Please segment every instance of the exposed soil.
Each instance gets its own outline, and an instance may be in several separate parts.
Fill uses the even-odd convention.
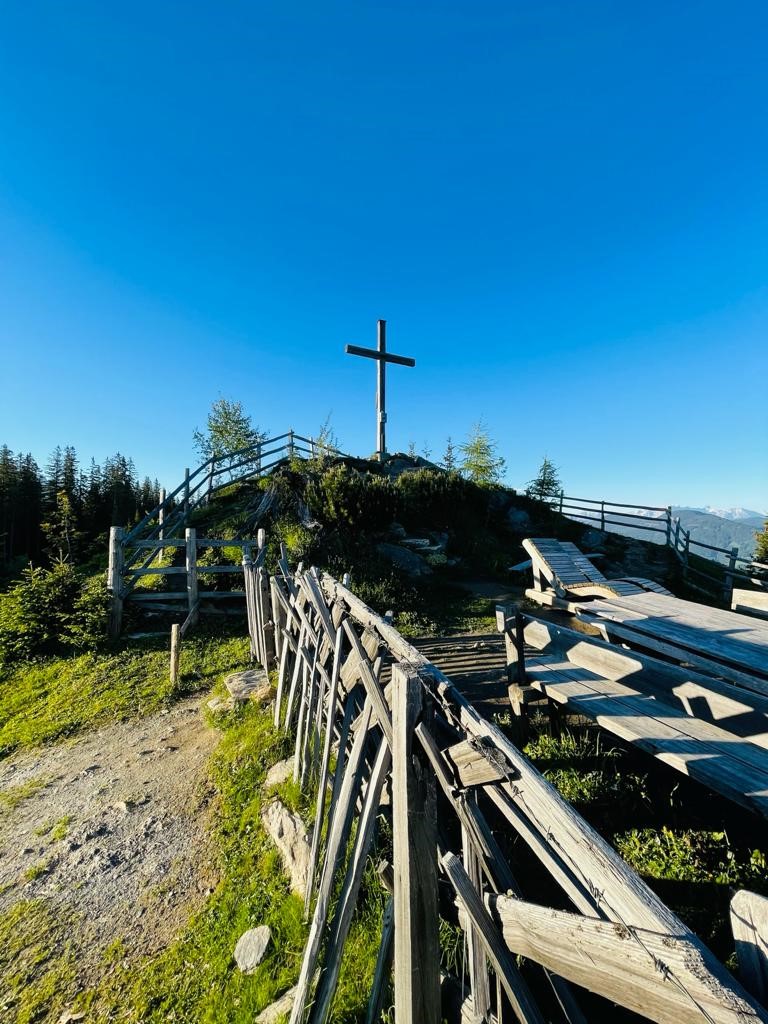
[[[68,932],[75,945],[79,970],[86,979],[108,945],[121,939],[125,957],[150,953],[166,945],[217,883],[206,831],[212,792],[206,777],[206,763],[218,736],[203,720],[199,695],[143,720],[111,725],[72,741],[18,755],[0,763],[0,790],[9,796],[34,780],[42,787],[11,809],[0,809],[0,912],[23,899],[44,899],[68,924]]]

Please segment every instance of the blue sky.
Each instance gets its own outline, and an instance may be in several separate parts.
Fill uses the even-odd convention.
[[[44,459],[55,444],[73,443],[83,455],[132,454],[139,470],[173,485],[192,458],[191,434],[217,395],[240,398],[262,428],[315,433],[328,414],[345,450],[366,455],[374,448],[374,366],[343,354],[344,343],[374,344],[376,318],[387,318],[389,347],[417,358],[415,370],[395,368],[389,374],[389,448],[405,449],[411,440],[440,452],[482,417],[507,460],[509,483],[525,484],[546,454],[556,462],[569,493],[651,503],[742,505],[768,511],[768,79],[764,73],[768,7],[757,3],[201,3],[6,3],[0,10],[0,441]]]

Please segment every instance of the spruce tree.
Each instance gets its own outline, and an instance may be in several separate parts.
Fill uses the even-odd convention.
[[[491,438],[482,422],[478,422],[473,428],[465,443],[459,446],[463,456],[461,466],[461,473],[473,482],[485,485],[491,485],[498,482],[506,466],[504,458],[496,455],[497,445]]]
[[[227,399],[222,397],[213,402],[207,418],[206,432],[195,429],[193,436],[194,444],[203,462],[213,457],[219,463],[231,466],[234,462],[243,463],[243,457],[232,458],[233,453],[253,445],[266,438],[266,434],[253,425],[251,416],[245,412],[241,402]]]
[[[542,501],[560,494],[562,487],[557,468],[545,455],[536,478],[530,481],[527,487],[527,494],[531,497]]]
[[[768,565],[768,520],[766,520],[763,531],[755,533],[757,543],[756,546],[754,558],[759,563]]]
[[[442,464],[443,468],[450,472],[455,471],[457,466],[457,460],[454,446],[451,437],[449,436],[446,443],[446,449],[443,457]]]

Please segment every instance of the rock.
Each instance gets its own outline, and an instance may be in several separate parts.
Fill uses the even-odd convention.
[[[508,526],[515,532],[524,533],[530,529],[531,523],[530,516],[526,510],[512,507],[508,510],[506,518]]]
[[[289,1015],[292,1009],[296,994],[297,986],[294,986],[281,996],[277,1001],[273,1003],[258,1015],[255,1020],[255,1024],[275,1024],[281,1017]]]
[[[266,703],[271,701],[275,696],[276,692],[270,683],[267,682],[249,694],[249,699],[257,703]]]
[[[207,702],[207,706],[213,714],[230,712],[233,708],[234,704],[231,698],[214,697]]]
[[[85,1012],[77,1012],[70,1010],[65,1010],[58,1019],[58,1024],[74,1024],[74,1022],[85,1020]]]
[[[268,926],[263,925],[244,932],[239,939],[234,950],[234,958],[240,971],[245,974],[252,974],[262,961],[271,938],[271,931]]]
[[[400,542],[405,546],[415,549],[428,549],[431,545],[431,541],[427,538],[406,537]]]
[[[386,543],[377,544],[378,553],[411,576],[429,575],[432,571],[430,567],[420,555],[403,546]]]
[[[388,528],[388,535],[397,541],[406,537],[407,533],[404,527],[399,522],[392,522]]]
[[[264,788],[268,789],[281,784],[289,779],[293,775],[294,758],[287,758],[278,762],[270,768],[265,779]]]
[[[305,827],[300,817],[292,812],[278,799],[268,804],[262,812],[262,823],[278,849],[285,869],[290,878],[292,890],[304,898],[306,891],[306,884],[310,858],[310,841]]]
[[[268,678],[266,673],[262,668],[258,668],[230,674],[224,679],[224,684],[234,701],[244,702],[256,691],[268,684]]]

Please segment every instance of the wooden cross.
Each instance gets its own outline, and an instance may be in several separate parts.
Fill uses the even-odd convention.
[[[370,358],[377,361],[377,389],[376,398],[377,420],[377,458],[382,461],[386,453],[385,431],[386,421],[385,396],[386,390],[386,363],[393,363],[410,367],[415,367],[415,359],[408,357],[391,354],[386,351],[386,320],[377,320],[377,349],[370,349],[352,345],[346,345],[345,353]]]

